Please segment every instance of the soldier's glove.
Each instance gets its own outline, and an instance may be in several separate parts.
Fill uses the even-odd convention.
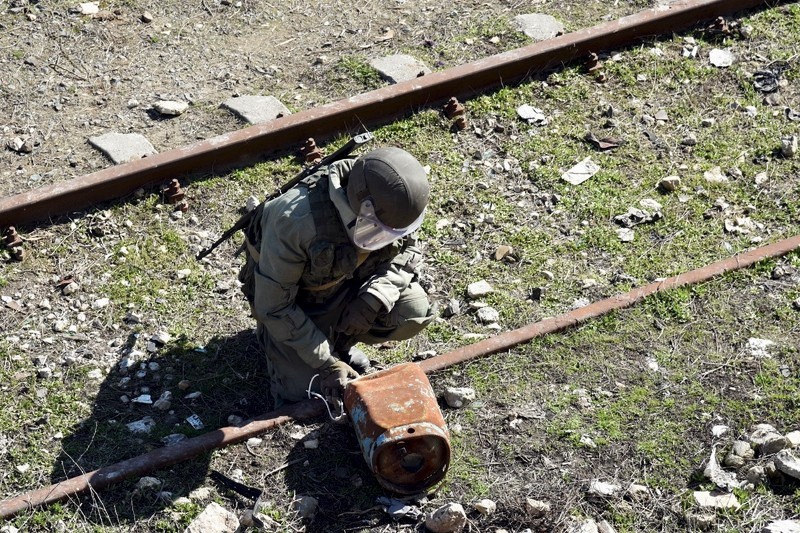
[[[371,329],[374,323],[382,304],[376,297],[368,293],[364,293],[347,305],[341,316],[336,330],[350,336],[355,336],[365,333]]]
[[[349,380],[357,378],[359,375],[346,362],[337,360],[320,368],[321,386],[321,390],[324,397],[328,399],[341,399],[344,388]]]

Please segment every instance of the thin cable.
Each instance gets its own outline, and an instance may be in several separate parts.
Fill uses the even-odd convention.
[[[319,399],[324,403],[330,419],[336,422],[340,421],[345,415],[342,401],[340,399],[336,399],[337,406],[340,413],[338,416],[334,417],[330,408],[329,403],[321,394],[311,391],[312,386],[314,381],[320,374],[315,374],[311,379],[308,386],[307,391],[307,395],[309,399]]]

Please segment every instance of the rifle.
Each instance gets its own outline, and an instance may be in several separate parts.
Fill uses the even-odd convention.
[[[372,140],[374,135],[370,132],[365,132],[355,136],[333,153],[325,157],[315,164],[303,170],[291,180],[266,197],[261,204],[238,219],[235,224],[223,233],[221,237],[210,246],[200,251],[195,257],[198,261],[210,254],[214,249],[227,240],[238,231],[247,228],[257,212],[262,212],[258,207],[280,196],[295,186],[307,177],[315,173],[322,167],[330,164],[341,159],[347,158],[356,148]]]

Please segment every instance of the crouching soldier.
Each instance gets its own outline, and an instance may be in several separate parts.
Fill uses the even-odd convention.
[[[309,385],[327,398],[339,398],[346,383],[368,369],[370,361],[354,345],[359,342],[370,344],[412,338],[433,319],[434,312],[426,294],[416,279],[422,255],[411,234],[421,225],[429,195],[429,186],[424,168],[411,154],[399,148],[387,147],[372,151],[356,159],[343,159],[321,169],[284,194],[262,205],[246,232],[248,255],[239,277],[257,323],[257,336],[267,359],[271,390],[276,406],[306,398]]]

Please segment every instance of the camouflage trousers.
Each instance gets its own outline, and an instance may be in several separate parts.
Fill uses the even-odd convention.
[[[305,313],[326,336],[339,353],[346,354],[348,349],[356,343],[375,344],[412,338],[426,327],[434,318],[435,310],[423,288],[414,281],[401,294],[391,311],[379,313],[371,329],[366,333],[350,338],[338,338],[335,328],[343,311],[358,295],[360,283],[344,281],[341,289],[324,302],[308,303],[297,303]],[[276,407],[287,401],[295,402],[307,398],[307,390],[318,370],[308,366],[292,348],[273,341],[263,324],[258,323],[256,333],[260,345],[266,356],[271,391]],[[255,262],[249,255],[239,274],[242,290],[249,302],[252,310],[255,292]],[[320,378],[313,380],[311,391],[319,392]]]

